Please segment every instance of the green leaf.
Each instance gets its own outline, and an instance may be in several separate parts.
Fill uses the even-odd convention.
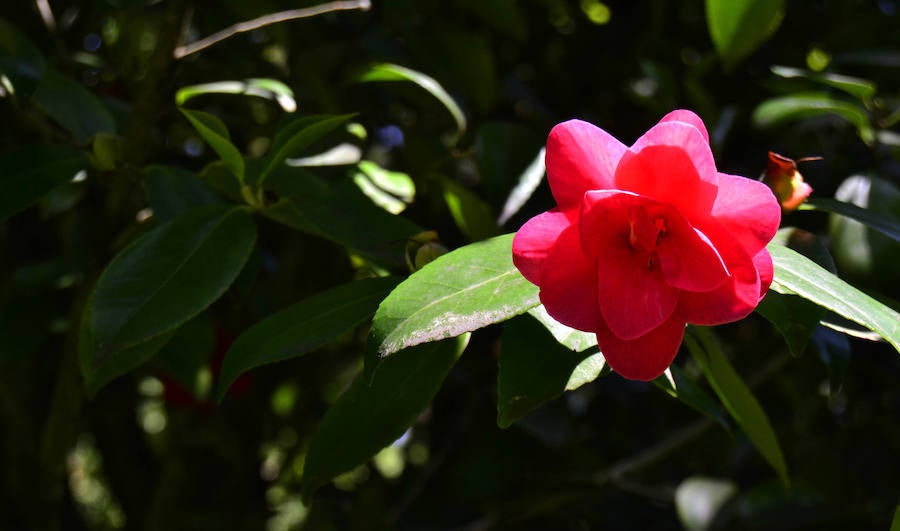
[[[829,212],[853,219],[891,238],[900,243],[900,222],[894,218],[867,208],[862,208],[854,204],[827,198],[817,198],[808,199],[800,208],[807,210],[816,210]]]
[[[208,399],[211,388],[211,379],[210,364],[213,353],[216,348],[216,335],[215,324],[209,311],[200,314],[180,326],[172,337],[155,356],[153,364],[164,370],[178,385],[198,399]]]
[[[462,135],[466,132],[467,126],[466,118],[460,107],[444,88],[433,78],[421,72],[394,64],[383,63],[373,65],[356,78],[356,82],[391,81],[408,81],[419,85],[442,103],[452,116],[456,123],[457,133],[450,143],[455,144]]]
[[[468,338],[467,334],[454,339],[422,345],[400,353],[384,363],[370,386],[361,374],[333,407],[328,410],[312,437],[304,466],[302,488],[305,496],[311,495],[314,490],[336,476],[361,464],[401,436],[433,399],[446,376],[465,348]]]
[[[112,115],[107,107],[91,92],[82,85],[52,69],[48,68],[44,73],[33,95],[34,99],[40,104],[53,119],[61,125],[81,143],[86,143],[94,134],[102,132],[109,133],[116,133],[116,125]]]
[[[855,126],[864,141],[870,142],[874,134],[872,130],[866,110],[858,104],[835,99],[825,93],[803,93],[769,99],[760,104],[754,111],[752,118],[755,125],[762,128],[766,128],[803,119],[831,114],[843,118]]]
[[[406,279],[382,302],[375,315],[370,333],[366,369],[370,376],[380,361],[403,349],[423,343],[456,336],[503,321],[525,312],[539,304],[538,289],[521,275],[512,262],[511,244],[514,234],[508,234],[459,248],[429,263]]]
[[[205,309],[222,295],[238,275],[254,244],[256,237],[255,225],[249,213],[244,208],[222,205],[212,205],[196,208],[157,228],[135,241],[111,261],[97,282],[90,305],[89,341],[83,343],[81,357],[86,379],[99,386],[107,382],[98,374],[99,366],[134,367],[129,349],[173,330]]]
[[[358,163],[358,171],[354,175],[353,179],[362,192],[366,195],[376,204],[393,214],[399,214],[415,199],[415,185],[412,179],[407,174],[400,172],[388,171],[372,161],[362,161]]]
[[[533,161],[521,174],[518,182],[509,195],[498,218],[497,223],[501,225],[505,224],[508,220],[520,210],[537,189],[543,179],[546,172],[544,159],[545,157],[545,148],[541,148]]]
[[[731,68],[769,38],[778,28],[784,15],[784,0],[706,0],[707,23],[713,42],[718,53],[723,59],[727,67]]]
[[[797,295],[782,294],[771,289],[755,310],[774,325],[784,337],[792,355],[798,357],[803,353],[811,336],[826,312],[822,307]],[[832,272],[836,271],[834,262],[824,245],[812,233],[794,228],[785,228],[778,231],[773,241],[785,245],[809,258]]]
[[[350,249],[371,260],[402,266],[405,262],[404,255],[408,238],[423,232],[422,228],[405,218],[391,214],[374,204],[349,179],[336,182],[328,182],[298,168],[285,167],[272,175],[269,186],[285,197],[262,212],[265,216],[298,230],[323,237]]]
[[[685,336],[685,342],[691,354],[703,371],[711,386],[728,411],[760,453],[778,474],[785,487],[791,485],[784,457],[773,428],[765,412],[750,390],[735,371],[707,328],[691,326]]]
[[[800,69],[776,65],[771,67],[771,71],[778,76],[789,79],[794,78],[803,78],[841,90],[855,97],[868,106],[876,92],[876,87],[873,81],[831,73],[822,73],[812,72]]]
[[[193,173],[177,167],[158,165],[146,167],[144,182],[154,217],[164,222],[172,219],[194,207],[220,202],[218,197],[207,184]]]
[[[45,67],[45,61],[37,47],[22,33],[13,25],[4,19],[0,19],[0,72],[9,78],[17,92],[23,94],[30,94],[43,74]]]
[[[299,119],[289,124],[278,133],[273,141],[272,148],[267,157],[265,165],[260,174],[258,180],[259,186],[263,186],[269,175],[277,168],[283,165],[287,158],[298,156],[302,150],[310,146],[315,142],[352,118],[356,114],[347,114],[343,115],[330,115],[312,116]]]
[[[900,531],[900,504],[898,504],[895,510],[892,521],[889,531]]]
[[[451,179],[441,179],[444,199],[453,218],[460,230],[472,241],[479,241],[496,235],[498,231],[494,216],[489,205],[467,188]]]
[[[501,339],[498,379],[497,424],[502,428],[506,428],[523,416],[546,402],[559,396],[567,390],[574,389],[596,378],[605,362],[601,354],[594,352],[575,352],[563,346],[542,326],[532,318],[523,316],[504,323]]]
[[[236,94],[260,97],[266,99],[276,101],[285,112],[294,112],[297,108],[293,92],[288,86],[278,80],[270,79],[248,79],[241,81],[236,80],[213,82],[183,87],[177,90],[175,96],[176,105],[181,106],[190,99],[199,96],[213,93],[226,94]]]
[[[528,313],[542,324],[553,336],[559,343],[568,349],[573,351],[580,352],[597,345],[596,335],[593,333],[580,331],[562,324],[557,321],[549,315],[542,304],[529,310]]]
[[[772,288],[781,293],[796,294],[820,305],[879,334],[889,342],[900,352],[900,314],[839,279],[834,275],[803,256],[783,246],[770,243],[767,247],[774,261],[775,273]]]
[[[211,147],[242,185],[245,181],[245,163],[242,155],[235,145],[231,142],[229,133],[224,123],[215,116],[209,113],[179,108],[180,112],[187,118],[198,133]]]
[[[83,152],[69,147],[53,145],[35,145],[20,148],[0,155],[0,221],[5,218],[36,202],[56,187],[72,180],[75,175],[87,167],[87,157]]]
[[[668,370],[672,378],[671,383],[665,374],[658,377],[651,382],[674,398],[678,399],[686,405],[716,421],[728,431],[732,431],[732,425],[719,404],[695,382],[687,376],[681,368],[675,365],[671,365]]]
[[[272,315],[248,329],[236,340],[227,353],[222,364],[216,398],[221,401],[230,385],[245,371],[266,364],[297,357],[322,347],[360,324],[374,314],[380,302],[399,281],[394,277],[359,280],[319,293]]]

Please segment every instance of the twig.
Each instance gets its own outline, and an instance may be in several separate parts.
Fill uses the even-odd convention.
[[[286,21],[311,17],[331,12],[343,10],[357,10],[368,11],[371,6],[370,0],[345,0],[325,3],[310,7],[283,11],[269,14],[247,21],[238,23],[192,43],[176,47],[174,51],[174,59],[180,59],[197,52],[240,33],[251,31],[270,25]]]

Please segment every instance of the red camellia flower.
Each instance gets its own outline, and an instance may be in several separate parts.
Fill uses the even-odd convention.
[[[765,247],[779,227],[781,209],[771,190],[761,182],[718,172],[710,149],[708,133],[700,118],[688,110],[675,110],[664,118],[628,148],[603,130],[577,119],[554,126],[546,145],[547,178],[558,207],[530,219],[516,234],[512,248],[514,263],[526,279],[540,287],[540,298],[550,316],[573,328],[596,333],[598,344],[611,368],[626,378],[648,381],[660,375],[671,364],[682,341],[686,323],[716,325],[744,318],[757,306],[773,279],[773,263]]]

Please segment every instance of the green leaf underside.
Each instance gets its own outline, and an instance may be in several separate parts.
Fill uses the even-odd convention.
[[[708,329],[693,326],[688,328],[689,332],[685,336],[685,342],[693,357],[700,366],[711,386],[735,421],[742,429],[760,453],[776,472],[786,487],[790,486],[790,481],[785,460],[774,430],[765,412],[751,391],[741,379],[715,341]]]
[[[411,346],[455,336],[506,320],[539,305],[538,288],[523,278],[512,262],[511,245],[514,234],[507,234],[460,248],[435,260],[413,274],[396,288],[381,304],[375,315],[369,338],[367,365],[367,373],[375,368],[379,360]]]
[[[243,184],[245,176],[245,165],[244,160],[240,152],[230,140],[230,136],[224,123],[212,114],[201,111],[183,109],[180,110],[193,126],[198,133],[203,138],[237,178]]]
[[[900,222],[893,218],[853,204],[828,198],[810,198],[799,208],[806,209],[824,211],[844,216],[856,220],[900,243]]]
[[[770,243],[767,247],[773,259],[775,267],[775,275],[772,287],[778,292],[798,295],[830,310],[879,334],[900,352],[900,314],[853,287],[797,252],[780,245]]]
[[[0,220],[5,218],[34,203],[57,186],[69,181],[80,171],[87,167],[87,158],[83,152],[69,147],[52,145],[37,145],[25,147],[0,155]]]
[[[343,180],[336,183],[327,182],[301,169],[285,167],[270,176],[269,183],[284,198],[262,212],[265,216],[295,229],[325,238],[378,262],[403,265],[407,239],[422,232],[422,228],[403,217],[391,214],[376,205],[350,180]],[[353,212],[353,216],[348,216],[345,212]]]
[[[345,394],[326,413],[311,440],[304,467],[302,490],[307,497],[317,488],[336,476],[363,463],[383,448],[401,436],[433,399],[446,376],[465,348],[468,338],[467,334],[454,339],[417,346],[401,353],[384,362],[370,386],[360,374]]]
[[[132,243],[109,264],[98,281],[91,302],[91,366],[113,360],[124,350],[172,330],[205,309],[223,294],[237,276],[250,253],[256,238],[256,230],[251,215],[242,208],[223,205],[211,205],[196,208],[159,227]]]
[[[560,344],[573,351],[580,352],[597,345],[596,336],[594,333],[581,331],[562,324],[549,315],[542,304],[529,310],[528,313],[542,324],[553,336]]]
[[[751,53],[776,30],[783,16],[784,0],[706,0],[707,21],[712,39],[716,49],[727,65],[732,66]]]
[[[85,144],[95,133],[116,133],[115,121],[109,109],[91,92],[82,85],[52,69],[47,69],[41,78],[33,96],[54,120],[60,124],[80,142]]]
[[[222,364],[216,398],[221,401],[230,385],[244,372],[255,367],[300,356],[324,346],[358,325],[374,314],[379,303],[400,280],[392,277],[359,280],[319,293],[272,315],[248,329],[236,340],[227,353]]]
[[[605,362],[601,354],[594,352],[579,352],[573,351],[560,344],[541,324],[530,317],[521,316],[504,324],[501,339],[498,378],[497,424],[503,429],[544,403],[559,396],[567,390],[572,390],[596,378]]]

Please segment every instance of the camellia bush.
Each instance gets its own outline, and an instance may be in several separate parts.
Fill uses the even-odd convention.
[[[594,0],[428,2],[348,0],[320,4],[110,0],[89,3],[34,1],[0,10],[0,246],[0,529],[896,529],[900,524],[900,387],[900,269],[900,95],[897,4],[836,1],[813,6],[768,0],[607,3]]]

